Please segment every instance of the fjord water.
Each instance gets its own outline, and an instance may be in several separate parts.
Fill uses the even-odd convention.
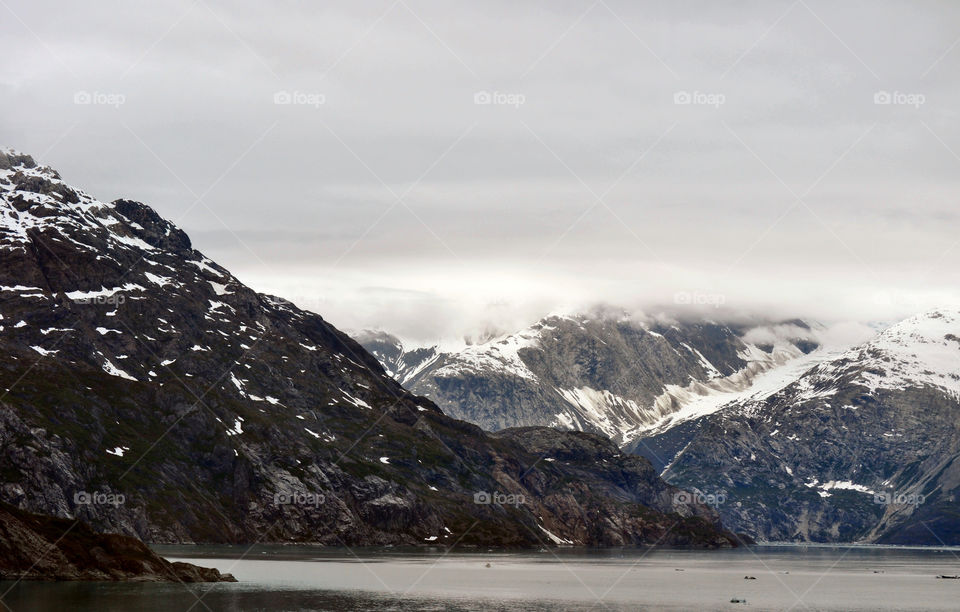
[[[960,574],[960,549],[768,546],[727,551],[637,550],[442,553],[378,549],[335,550],[300,547],[177,547],[156,547],[170,560],[187,560],[235,574],[238,584],[34,583],[0,583],[3,603],[11,610],[148,611],[185,610],[401,610],[518,611],[579,610],[956,610],[960,604],[960,580],[936,579],[940,575]]]

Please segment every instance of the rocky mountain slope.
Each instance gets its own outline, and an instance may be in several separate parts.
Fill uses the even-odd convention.
[[[200,567],[187,563],[166,561],[137,539],[129,536],[97,534],[85,524],[62,518],[55,518],[26,512],[0,502],[0,580],[70,580],[115,581],[125,580],[155,582],[237,582],[231,574],[221,574],[217,569]]]
[[[602,437],[531,429],[495,436],[444,415],[435,404],[404,389],[362,347],[319,317],[274,297],[258,294],[194,248],[186,234],[141,203],[126,200],[104,203],[66,184],[54,170],[38,166],[29,156],[0,152],[0,403],[0,499],[26,510],[88,521],[96,530],[134,535],[151,542],[314,542],[328,544],[412,544],[537,545],[542,543],[631,544],[655,542],[712,546],[730,545],[730,537],[718,528],[716,512],[663,482],[645,459],[624,454]]]
[[[941,310],[916,316],[893,326],[867,342],[811,368],[778,390],[733,403],[718,411],[643,440],[643,449],[650,449],[668,464],[663,476],[672,483],[725,497],[720,511],[727,525],[766,540],[829,541],[864,541],[905,544],[960,545],[960,312]]]
[[[383,332],[360,332],[354,337],[384,364],[385,369],[407,388],[434,401],[448,414],[475,423],[488,430],[527,425],[553,426],[605,434],[626,447],[651,427],[700,398],[748,388],[757,376],[817,349],[810,327],[798,320],[777,326],[778,334],[769,333],[760,340],[748,340],[754,328],[705,321],[689,322],[642,320],[610,311],[574,316],[550,316],[521,331],[451,352],[432,347],[407,350],[397,338]]]

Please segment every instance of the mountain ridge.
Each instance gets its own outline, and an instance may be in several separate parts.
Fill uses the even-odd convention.
[[[407,350],[399,339],[383,331],[365,331],[354,334],[358,341],[384,364],[385,369],[405,386],[437,402],[444,411],[493,431],[512,426],[542,425],[603,433],[626,447],[646,430],[700,397],[746,388],[756,376],[817,349],[810,326],[799,320],[781,326],[780,335],[756,343],[744,342],[744,336],[761,327],[736,326],[708,321],[682,322],[638,319],[609,309],[602,313],[548,316],[522,330],[454,351],[445,351],[435,346]]]
[[[22,509],[86,521],[98,530],[133,535],[152,542],[306,542],[335,545],[555,545],[548,532],[561,541],[585,545],[625,545],[657,542],[703,546],[734,546],[711,507],[676,496],[681,491],[661,481],[647,461],[627,455],[602,438],[535,429],[496,438],[469,424],[447,417],[435,404],[404,389],[361,346],[320,317],[275,297],[258,294],[194,248],[188,236],[146,205],[127,199],[107,204],[67,185],[56,171],[37,165],[31,157],[0,152],[0,346],[6,358],[0,367],[0,499]],[[480,503],[492,493],[512,494],[521,504]],[[562,461],[540,461],[548,452],[580,448]],[[524,438],[542,440],[540,456],[525,449]],[[596,465],[597,452],[607,461]]]

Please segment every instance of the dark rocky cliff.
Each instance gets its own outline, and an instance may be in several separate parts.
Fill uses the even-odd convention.
[[[29,513],[0,502],[0,580],[79,580],[102,581],[193,582],[236,582],[230,574],[221,574],[217,569],[200,567],[187,563],[165,561],[137,539],[129,536],[95,533],[84,523]]]

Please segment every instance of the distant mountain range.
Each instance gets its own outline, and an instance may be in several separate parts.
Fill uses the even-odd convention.
[[[425,348],[408,350],[395,338],[379,331],[355,335],[408,389],[433,399],[444,411],[492,430],[520,425],[544,425],[601,433],[614,439],[624,450],[646,456],[669,483],[688,489],[717,506],[725,525],[762,540],[838,542],[861,541],[906,544],[960,544],[960,318],[956,310],[942,310],[916,316],[886,329],[864,344],[843,351],[818,346],[814,326],[798,320],[750,327],[709,322],[665,323],[616,315],[551,316],[524,330],[454,351]]]
[[[662,481],[646,459],[624,453],[602,436],[534,428],[489,433],[443,414],[434,403],[403,388],[357,343],[319,317],[275,297],[258,294],[194,248],[186,234],[145,205],[128,199],[104,203],[65,183],[55,170],[37,165],[28,155],[0,151],[0,416],[0,500],[24,510],[85,521],[98,530],[133,535],[152,542],[306,542],[336,545],[623,545],[659,542],[700,546],[730,546],[733,537],[719,527],[715,510]]]
[[[707,321],[685,322],[635,319],[624,312],[606,311],[587,315],[549,316],[526,329],[452,352],[433,347],[407,349],[398,338],[385,333],[367,331],[353,335],[405,387],[436,402],[446,413],[492,430],[518,426],[540,425],[595,432],[611,437],[619,445],[628,446],[657,424],[691,404],[749,388],[757,376],[814,351],[818,346],[809,324],[799,321],[759,326],[733,325]],[[756,334],[760,328],[772,333]],[[747,340],[754,335],[763,340]]]

